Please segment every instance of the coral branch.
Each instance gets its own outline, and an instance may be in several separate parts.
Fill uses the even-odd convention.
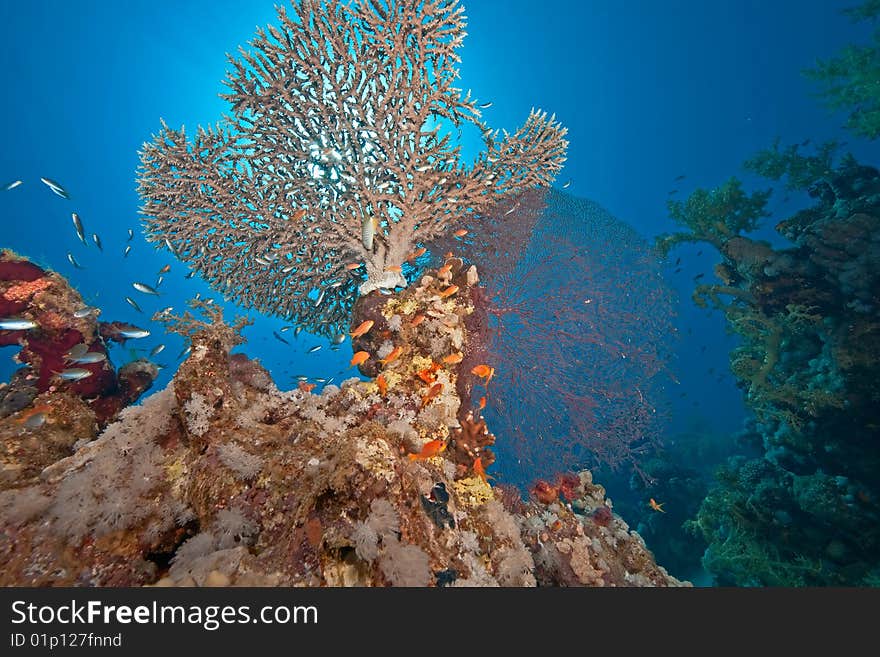
[[[229,298],[298,323],[324,336],[339,333],[346,323],[356,294],[407,285],[399,269],[416,244],[431,241],[464,216],[478,215],[503,197],[551,182],[565,160],[565,129],[544,113],[533,110],[522,129],[502,137],[482,123],[476,101],[456,87],[458,52],[464,37],[465,17],[457,0],[364,2],[301,0],[288,12],[279,8],[279,25],[258,30],[250,51],[241,49],[226,82],[233,114],[215,128],[199,129],[190,144],[183,129],[164,128],[141,152],[139,186],[148,239],[165,245]],[[474,123],[482,132],[488,148],[469,169],[459,163],[460,149],[443,128]]]

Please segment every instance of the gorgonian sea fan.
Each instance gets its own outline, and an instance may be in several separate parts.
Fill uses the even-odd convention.
[[[475,310],[469,322],[469,343],[462,370],[459,393],[474,401],[485,394],[487,401],[485,416],[497,438],[498,466],[506,480],[521,483],[597,462],[615,466],[628,463],[638,467],[639,456],[656,445],[661,427],[656,407],[671,344],[673,308],[672,297],[662,278],[659,263],[646,242],[635,231],[592,202],[554,190],[534,190],[499,204],[489,215],[480,219],[480,227],[459,240],[444,237],[435,246],[435,251],[448,250],[477,265],[481,285],[473,290]],[[480,380],[468,374],[480,362],[496,368],[486,394]]]
[[[458,53],[464,37],[465,17],[457,0],[365,0],[350,2],[303,0],[292,5],[291,15],[279,7],[279,24],[258,31],[250,53],[242,49],[226,81],[233,113],[215,128],[199,129],[193,140],[167,126],[142,149],[139,186],[147,238],[168,247],[229,299],[287,319],[323,335],[335,335],[346,325],[356,294],[407,284],[399,270],[416,245],[433,240],[463,218],[479,216],[501,198],[551,183],[566,158],[565,128],[536,110],[514,135],[491,130],[482,122],[476,101],[456,87]],[[469,168],[459,162],[460,148],[446,128],[470,123],[480,128],[487,147]]]

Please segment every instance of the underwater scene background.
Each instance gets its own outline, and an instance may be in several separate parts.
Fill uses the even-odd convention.
[[[456,88],[473,89],[483,121],[512,133],[537,106],[564,126],[567,151],[547,197],[500,203],[452,226],[467,235],[431,236],[430,253],[407,261],[401,272],[411,287],[449,251],[472,264],[495,297],[470,299],[495,332],[473,353],[462,347],[466,374],[485,360],[498,371],[457,389],[461,401],[484,408],[458,430],[494,433],[494,463],[484,456],[498,499],[520,492],[530,504],[562,506],[516,531],[527,549],[534,529],[535,563],[504,567],[534,572],[538,583],[567,583],[562,568],[543,553],[547,530],[566,531],[566,510],[607,528],[606,506],[633,528],[669,575],[701,586],[877,585],[880,581],[880,467],[877,366],[880,343],[880,172],[878,5],[870,0],[853,15],[853,1],[504,2],[469,0]],[[156,312],[180,314],[195,295],[212,299],[228,319],[243,313],[251,319],[234,350],[260,362],[279,390],[315,394],[355,376],[370,383],[381,369],[352,368],[352,352],[362,349],[394,361],[383,341],[349,344],[360,321],[349,319],[325,334],[312,319],[298,323],[228,301],[161,238],[162,225],[144,223],[140,208],[153,199],[140,154],[163,128],[208,126],[233,113],[222,83],[231,67],[226,55],[254,39],[255,26],[278,25],[273,2],[135,2],[3,3],[0,180],[0,245],[66,278],[101,319],[150,330],[146,338],[102,337],[115,367],[145,359],[157,365],[150,391],[161,391],[180,373],[175,389],[180,397],[194,338],[168,329]],[[264,543],[272,532],[245,504],[226,510],[207,540],[214,517],[192,501],[168,525],[154,525],[149,574],[115,580],[78,576],[64,583],[157,582],[170,563]],[[361,561],[377,563],[382,582],[418,585],[451,581],[475,566],[435,567],[436,556],[398,514],[374,506],[351,540]],[[60,512],[44,490],[17,522],[54,517],[67,539],[106,533]],[[332,543],[329,507],[294,518],[310,559]],[[480,124],[437,121],[462,147],[457,160],[470,166],[487,144]],[[6,390],[0,406],[9,446],[39,427]],[[22,331],[8,323],[0,355],[0,381],[13,380]],[[231,576],[218,562],[171,573],[177,582]],[[435,526],[445,527],[444,496],[429,486],[422,503]],[[415,544],[430,555],[432,577],[410,576],[403,563],[423,568]],[[587,468],[593,473],[572,496],[565,475]],[[35,484],[16,475],[3,481],[6,495]],[[360,305],[351,316],[382,323],[378,310]],[[256,477],[241,475],[235,495],[259,488]],[[14,574],[15,540],[6,533],[5,560]],[[479,474],[470,451],[455,464]],[[494,579],[510,585],[532,581],[503,576],[500,565]],[[247,455],[224,453],[247,471]],[[119,416],[117,407],[98,418],[101,425]],[[345,577],[325,575],[322,583],[349,583]],[[400,529],[411,545],[389,537]],[[70,213],[83,223],[80,240]]]

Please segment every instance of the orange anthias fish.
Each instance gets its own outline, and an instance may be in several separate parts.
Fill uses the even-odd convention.
[[[463,354],[460,352],[443,357],[442,361],[446,364],[456,364],[462,362],[463,358]]]
[[[487,401],[485,396],[482,396],[479,400],[478,406],[479,410],[483,410],[485,408]]]
[[[350,263],[345,266],[345,270],[351,271],[360,268],[362,265],[362,263]]]
[[[486,483],[488,483],[488,478],[495,478],[487,474],[482,464],[481,457],[477,457],[473,463],[473,469],[476,474]]]
[[[443,383],[435,383],[422,398],[422,407],[426,406],[428,402],[439,395],[443,388]]]
[[[410,327],[416,327],[423,322],[426,318],[424,314],[418,313],[410,322]]]
[[[298,221],[305,217],[307,213],[307,209],[299,209],[294,212],[290,217],[291,221]]]
[[[472,368],[471,373],[478,377],[486,379],[487,384],[494,374],[495,369],[483,364],[475,366],[476,367]]]
[[[17,424],[22,424],[41,413],[48,413],[52,408],[47,404],[40,404],[24,412],[20,417],[15,420]]]
[[[432,385],[436,380],[435,372],[440,369],[440,365],[433,361],[432,365],[416,373],[416,376],[429,385]]]
[[[448,259],[453,257],[453,252],[451,251],[444,253],[444,257]]]
[[[413,461],[418,460],[423,460],[431,458],[438,455],[444,451],[447,445],[445,441],[437,439],[428,442],[424,445],[419,453],[415,454],[409,454],[408,458]]]
[[[369,353],[365,351],[359,351],[355,353],[350,362],[350,367],[362,364],[370,357]]]
[[[313,383],[307,383],[303,381],[299,381],[298,388],[303,391],[309,393],[317,386]]]
[[[440,298],[445,298],[454,295],[460,288],[456,285],[450,285],[449,287],[439,293]]]
[[[664,509],[662,508],[665,503],[658,503],[652,498],[650,498],[649,503],[650,508],[656,511],[665,513]]]
[[[417,249],[406,257],[406,261],[412,261],[423,255],[427,252],[426,248],[422,247]]]
[[[376,377],[376,382],[380,392],[384,397],[387,393],[388,388],[386,379],[385,379],[384,375],[380,374]]]
[[[450,264],[446,264],[444,265],[438,269],[438,276],[443,277],[444,277],[450,274],[451,270],[451,266]]]
[[[462,237],[468,234],[468,231],[465,229],[460,229],[456,231],[452,234],[456,237]]]
[[[384,365],[386,365],[395,360],[402,354],[404,349],[403,346],[397,346],[384,358],[378,361]]]
[[[398,273],[402,273],[402,269],[400,265],[392,265],[385,268],[385,271],[393,272]]]
[[[374,324],[374,320],[366,320],[359,325],[350,335],[353,338],[359,337],[365,334],[372,328]]]

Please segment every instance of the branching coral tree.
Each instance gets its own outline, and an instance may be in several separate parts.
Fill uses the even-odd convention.
[[[832,58],[818,61],[815,67],[804,72],[807,77],[819,83],[822,88],[818,94],[832,110],[842,109],[850,111],[846,125],[854,134],[875,140],[880,134],[880,29],[874,29],[870,45],[848,45]],[[880,14],[880,0],[868,0],[860,6],[844,10],[854,21],[876,20]]]
[[[667,201],[667,207],[671,218],[680,225],[686,227],[688,231],[660,235],[656,240],[656,245],[660,254],[665,257],[671,249],[680,244],[691,242],[708,242],[720,250],[729,239],[743,232],[747,233],[756,229],[761,219],[770,215],[765,208],[772,190],[760,191],[749,194],[743,190],[741,181],[737,177],[732,177],[721,186],[710,190],[698,188],[684,201],[673,200]]]
[[[464,38],[465,16],[457,0],[363,0],[345,4],[336,0],[300,0],[289,14],[279,7],[279,25],[258,30],[250,52],[241,49],[226,82],[233,114],[215,128],[199,129],[193,140],[166,125],[142,150],[139,186],[148,239],[170,248],[227,297],[247,306],[287,318],[323,335],[335,335],[346,322],[356,293],[407,284],[399,269],[418,244],[426,244],[450,229],[462,218],[479,215],[507,195],[550,184],[566,158],[565,129],[547,114],[533,110],[524,125],[513,134],[494,132],[483,123],[476,101],[456,87],[458,50]],[[470,168],[459,163],[460,147],[446,128],[477,125],[487,145]]]

